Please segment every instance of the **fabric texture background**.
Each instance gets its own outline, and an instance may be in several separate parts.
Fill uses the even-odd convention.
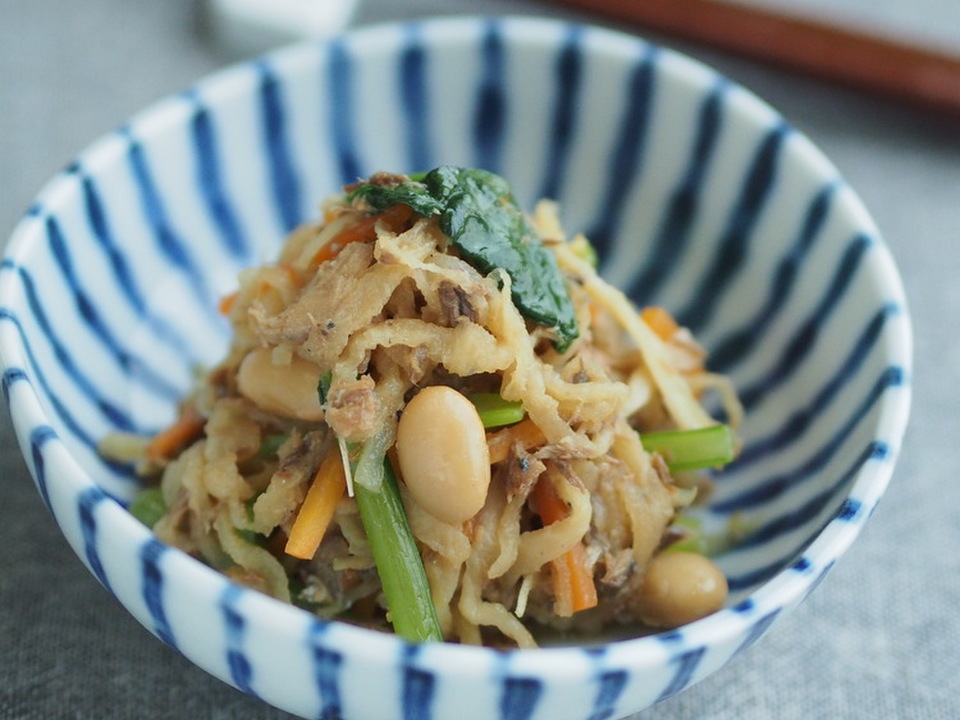
[[[960,313],[960,140],[956,120],[937,118],[698,48],[667,43],[713,65],[767,99],[832,158],[873,213],[903,273],[914,322],[916,356],[913,416],[904,449],[888,493],[867,528],[822,587],[757,645],[699,685],[640,715],[645,720],[842,720],[858,718],[938,719],[956,717],[960,692],[955,673],[960,664],[960,509],[960,336],[953,333]],[[0,419],[0,720],[222,719],[275,720],[291,717],[220,683],[151,637],[101,588],[68,547],[32,485],[4,409]],[[5,239],[42,184],[88,143],[155,99],[179,90],[234,58],[203,31],[196,0],[137,2],[130,0],[0,0],[0,242]],[[753,0],[759,4],[830,11],[845,20],[888,30],[906,22],[912,35],[943,44],[960,36],[960,12],[954,0],[833,0]],[[543,2],[497,0],[366,0],[354,23],[445,13],[519,13],[590,19]]]

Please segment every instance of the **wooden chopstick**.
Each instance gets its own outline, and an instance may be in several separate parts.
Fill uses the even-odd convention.
[[[723,0],[553,0],[587,12],[634,24],[648,30],[775,65],[834,83],[870,92],[900,103],[960,116],[960,57],[833,25]]]

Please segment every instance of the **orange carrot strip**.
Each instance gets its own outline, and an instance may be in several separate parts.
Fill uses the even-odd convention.
[[[331,451],[324,459],[314,478],[295,520],[285,546],[285,553],[301,559],[312,559],[331,521],[337,504],[345,492],[346,482],[342,461],[338,451]]]
[[[589,313],[591,326],[597,325],[602,317],[602,308],[597,304],[593,302],[588,302],[587,306]]]
[[[153,437],[147,446],[146,455],[149,460],[156,462],[161,462],[171,458],[202,434],[205,420],[192,405],[188,405],[182,411],[176,421]]]
[[[488,434],[487,441],[491,464],[501,462],[507,458],[512,448],[518,443],[525,449],[530,449],[544,444],[546,440],[541,430],[529,417],[522,421],[497,432]]]
[[[580,542],[551,562],[551,572],[554,583],[555,605],[554,610],[559,617],[567,617],[579,611],[595,607],[599,601],[592,573],[588,567],[584,544]],[[569,507],[558,495],[549,479],[545,477],[540,479],[534,487],[531,498],[534,511],[538,513],[546,526],[560,520],[569,514]]]
[[[564,519],[569,514],[570,509],[566,502],[559,496],[549,478],[544,476],[535,485],[531,494],[531,507],[541,518],[545,526]]]
[[[641,312],[641,316],[643,320],[658,337],[665,341],[669,341],[680,328],[678,324],[671,314],[663,308],[658,306],[647,306]]]
[[[223,297],[219,302],[218,309],[221,315],[229,315],[238,298],[238,292],[233,292]]]
[[[599,603],[592,573],[587,570],[586,550],[582,542],[575,545],[557,559],[551,561],[551,570],[555,588],[555,613],[561,617],[568,617],[579,611],[594,607]]]
[[[372,242],[376,237],[376,226],[379,222],[383,222],[389,227],[396,227],[408,220],[413,213],[412,209],[406,205],[399,204],[390,207],[378,214],[361,218],[338,233],[319,249],[311,260],[311,266],[315,267],[335,257],[347,245],[354,242]]]
[[[673,344],[676,350],[685,352],[689,359],[679,367],[680,372],[686,375],[694,375],[704,372],[705,368],[703,354],[695,343],[686,342],[676,336],[681,327],[669,312],[662,307],[654,306],[647,306],[641,312],[641,318],[662,341]]]

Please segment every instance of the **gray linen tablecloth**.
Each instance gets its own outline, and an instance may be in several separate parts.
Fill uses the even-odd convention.
[[[914,417],[892,486],[865,532],[819,590],[750,651],[696,687],[641,715],[648,720],[707,718],[712,720],[960,718],[960,615],[960,521],[960,335],[955,334],[960,316],[960,122],[939,119],[704,50],[673,45],[715,65],[769,100],[828,153],[871,208],[903,271],[917,333]],[[7,413],[0,413],[0,720],[207,718],[289,718],[213,679],[148,635],[97,583],[70,550],[33,488],[15,442]],[[231,60],[196,24],[197,3],[190,0],[0,0],[0,236],[5,238],[42,183],[89,142],[147,104]],[[753,0],[821,12],[888,31],[898,28],[928,42],[960,45],[960,4],[952,0]],[[546,3],[494,1],[434,2],[367,0],[354,22],[454,12],[515,12],[575,17]]]

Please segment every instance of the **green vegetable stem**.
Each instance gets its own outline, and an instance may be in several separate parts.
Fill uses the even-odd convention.
[[[733,434],[729,426],[720,424],[692,430],[675,430],[641,434],[641,443],[648,452],[660,454],[671,471],[685,471],[725,465],[734,459],[734,445]]]
[[[166,508],[160,487],[151,487],[142,490],[135,496],[128,509],[133,516],[150,529],[166,514]]]
[[[506,400],[496,393],[472,393],[466,396],[475,406],[484,428],[488,429],[514,424],[523,420],[525,413],[521,402]]]
[[[382,585],[389,611],[389,618],[397,634],[411,642],[442,641],[442,633],[432,600],[430,589],[420,554],[408,523],[396,479],[388,461],[384,456],[381,463],[364,465],[375,470],[366,472],[382,472],[382,478],[374,479],[354,476],[355,498]],[[351,464],[354,474],[358,469],[351,451]]]

